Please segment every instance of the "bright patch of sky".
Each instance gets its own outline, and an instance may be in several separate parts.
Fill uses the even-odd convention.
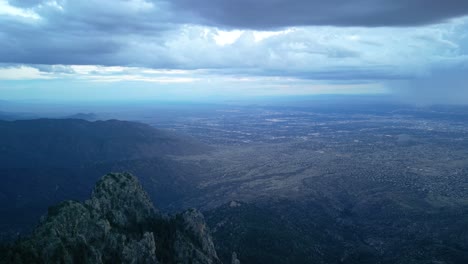
[[[0,16],[7,16],[19,18],[29,19],[36,20],[40,19],[40,16],[32,10],[28,9],[24,9],[12,6],[11,6],[7,0],[0,0]]]
[[[48,79],[55,78],[54,76],[46,73],[40,72],[38,69],[27,66],[21,66],[19,67],[0,68],[0,81],[5,80],[16,80],[20,81],[23,80],[27,80]]]

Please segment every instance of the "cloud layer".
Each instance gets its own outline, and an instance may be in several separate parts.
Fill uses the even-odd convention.
[[[157,83],[192,83],[204,78],[222,86],[224,81],[233,86],[232,80],[250,80],[242,83],[246,87],[258,86],[260,80],[273,87],[291,86],[295,83],[302,89],[308,85],[333,85],[374,85],[379,88],[383,82],[396,92],[403,86],[408,92],[430,76],[442,80],[468,59],[468,7],[468,1],[378,0],[330,1],[284,0],[210,0],[191,1],[187,0],[156,1],[144,0],[21,0],[0,0],[0,80],[33,79],[71,79],[98,82],[134,81]],[[151,70],[184,72],[181,76],[147,74]],[[87,67],[94,69],[96,74],[81,72]],[[440,65],[444,65],[444,71],[436,70]]]
[[[319,0],[239,0],[235,1],[229,0],[202,0],[198,1],[186,0],[174,0],[176,9],[186,10],[196,18],[198,22],[210,25],[234,28],[261,29],[266,29],[296,26],[327,25],[342,26],[362,26],[369,27],[392,26],[411,26],[438,23],[448,19],[468,14],[468,2],[461,0],[432,1],[422,0],[356,0],[352,1],[346,0],[329,0],[325,1]]]

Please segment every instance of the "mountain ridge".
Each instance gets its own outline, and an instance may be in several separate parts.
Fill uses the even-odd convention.
[[[105,162],[157,157],[168,155],[176,155],[199,154],[208,151],[209,147],[187,138],[178,137],[166,131],[154,128],[149,125],[136,122],[115,120],[97,121],[90,121],[78,119],[34,119],[30,120],[0,121],[0,157],[3,161],[0,167],[78,167],[98,162]]]
[[[113,120],[93,122],[75,119],[36,119],[34,120],[0,121],[0,172],[2,183],[0,190],[0,241],[5,241],[27,233],[49,206],[64,200],[84,200],[89,196],[94,185],[101,176],[110,171],[127,171],[137,176],[148,192],[153,203],[164,209],[181,196],[192,191],[198,172],[197,168],[178,163],[173,157],[209,152],[211,148],[191,138],[175,134],[170,131],[160,130],[146,124],[134,122]]]

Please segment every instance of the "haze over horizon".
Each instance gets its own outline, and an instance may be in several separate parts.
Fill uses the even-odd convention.
[[[224,98],[244,98],[260,96],[289,96],[323,94],[387,94],[399,97],[408,102],[433,104],[446,103],[467,104],[468,100],[466,85],[468,69],[468,1],[369,1],[312,1],[300,0],[256,1],[252,0],[232,1],[198,1],[128,0],[70,1],[32,0],[24,1],[0,0],[0,99],[5,100],[176,100],[192,100]]]

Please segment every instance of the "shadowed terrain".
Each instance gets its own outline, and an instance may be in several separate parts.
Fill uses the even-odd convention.
[[[30,229],[46,211],[47,207],[67,199],[82,200],[88,197],[95,183],[101,175],[114,171],[127,171],[139,175],[142,183],[149,192],[151,199],[158,205],[169,207],[170,203],[186,193],[190,193],[192,178],[197,172],[189,167],[177,165],[168,155],[182,155],[203,153],[209,150],[207,146],[187,137],[176,136],[172,133],[155,129],[145,124],[113,120],[91,122],[75,119],[40,119],[36,120],[10,121],[0,121],[0,173],[2,180],[0,187],[0,234],[3,239],[16,236],[24,229]]]
[[[69,121],[98,127],[108,123],[110,128],[123,129],[124,134],[111,129],[94,131],[93,147],[103,143],[103,148],[94,150],[107,160],[71,165],[76,153],[69,148],[63,149],[64,167],[44,166],[16,168],[3,164],[2,176],[6,185],[2,190],[6,218],[3,231],[33,226],[47,207],[65,198],[83,200],[89,195],[91,187],[100,175],[112,171],[129,171],[137,175],[151,198],[162,211],[175,211],[193,207],[203,211],[212,230],[216,249],[224,263],[231,262],[233,250],[241,263],[462,263],[468,262],[468,188],[467,115],[464,107],[414,107],[399,105],[354,104],[331,107],[318,103],[313,106],[297,104],[293,106],[212,106],[188,109],[172,109],[163,115],[145,115],[128,113],[128,117],[165,129],[170,136],[174,130],[177,136],[162,137],[159,131],[148,126],[131,122],[109,121],[105,122]],[[48,140],[52,149],[60,148],[61,140],[58,132]],[[108,142],[100,138],[113,133],[120,133],[117,141]],[[33,146],[30,157],[40,154],[40,143]],[[107,155],[106,146],[119,152]],[[132,158],[117,154],[126,149]],[[43,163],[54,164],[55,159]],[[113,145],[120,141],[126,144]],[[38,155],[45,160],[49,157]]]

